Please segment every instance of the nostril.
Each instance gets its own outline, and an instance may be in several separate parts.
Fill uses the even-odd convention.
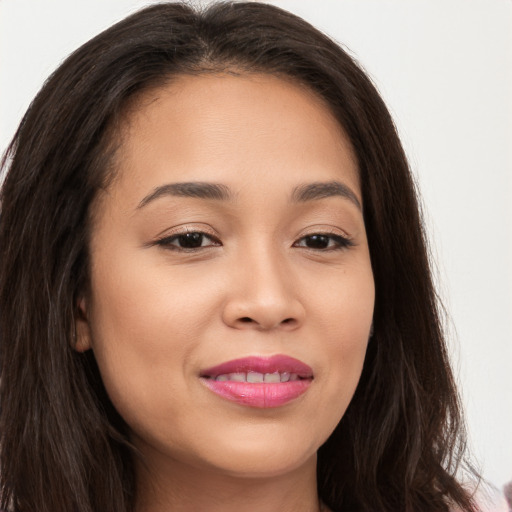
[[[274,322],[273,319],[264,317],[260,319],[258,317],[252,318],[254,317],[245,316],[243,317],[238,317],[232,327],[237,327],[243,329],[256,328],[259,330],[267,330],[277,328],[288,330],[294,329],[298,326],[296,317],[287,317],[282,320]]]

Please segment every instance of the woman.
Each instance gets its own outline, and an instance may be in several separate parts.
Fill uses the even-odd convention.
[[[454,476],[463,456],[464,439],[458,401],[443,339],[413,182],[389,113],[370,81],[342,49],[302,20],[275,7],[254,3],[225,3],[197,12],[179,3],[152,6],[115,25],[81,47],[50,78],[29,109],[10,148],[9,171],[2,190],[0,302],[2,351],[1,467],[2,507],[16,511],[160,511],[171,510],[392,511],[477,510],[470,496]]]

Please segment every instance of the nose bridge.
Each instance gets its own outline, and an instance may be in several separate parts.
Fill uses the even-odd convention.
[[[294,328],[301,322],[303,314],[302,304],[299,299],[286,254],[271,243],[263,244],[259,243],[244,251],[238,259],[234,273],[235,283],[225,311],[226,321],[232,326],[263,329],[271,329],[279,326],[289,329]]]
[[[285,258],[277,249],[269,244],[258,247],[248,253],[246,260],[243,264],[244,282],[247,288],[248,295],[253,295],[255,300],[262,300],[264,303],[266,300],[283,301],[290,291],[290,280],[286,277],[290,275],[289,268],[287,273]]]

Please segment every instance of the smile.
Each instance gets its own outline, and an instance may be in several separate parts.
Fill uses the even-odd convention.
[[[241,372],[226,374],[222,374],[214,378],[217,381],[232,381],[239,382],[260,383],[264,382],[267,383],[271,382],[273,383],[295,381],[300,379],[297,373],[282,372],[266,373],[265,374],[257,372]]]
[[[260,408],[272,408],[281,406],[293,400],[306,392],[313,380],[313,371],[308,365],[296,359],[282,355],[268,357],[250,357],[229,361],[201,372],[201,380],[205,386],[218,396],[245,406]]]

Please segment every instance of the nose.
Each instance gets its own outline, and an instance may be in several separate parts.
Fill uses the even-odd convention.
[[[293,273],[282,257],[269,251],[261,250],[251,256],[246,255],[231,273],[230,288],[223,312],[223,320],[226,325],[238,329],[253,329],[263,331],[277,330],[290,331],[295,330],[303,323],[305,312],[299,293],[298,280],[293,278]]]

